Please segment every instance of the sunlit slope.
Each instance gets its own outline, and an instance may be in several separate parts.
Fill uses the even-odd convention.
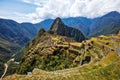
[[[77,65],[77,67],[67,69],[52,71],[46,71],[36,68],[34,68],[34,69],[30,75],[20,75],[16,74],[9,76],[3,79],[5,79],[10,80],[8,79],[16,80],[14,79],[21,80],[112,80],[119,80],[120,78],[120,61],[119,57],[120,53],[120,37],[119,35],[116,35],[112,36],[102,36],[95,38],[93,38],[89,40],[84,41],[81,43],[73,42],[75,41],[69,43],[70,47],[69,50],[72,50],[82,55],[75,55],[77,56],[73,59],[73,63],[76,63]],[[88,61],[88,56],[90,57],[90,61]],[[58,39],[53,39],[56,40]]]

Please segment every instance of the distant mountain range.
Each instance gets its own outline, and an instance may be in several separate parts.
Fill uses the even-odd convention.
[[[3,62],[4,61],[8,60],[11,56],[12,55],[14,54],[23,46],[31,39],[36,35],[37,31],[36,27],[32,24],[30,23],[24,23],[26,24],[22,23],[22,24],[16,22],[12,20],[0,19],[0,54],[1,54],[0,58]]]
[[[4,66],[3,63],[4,63],[9,60],[13,55],[14,57],[14,54],[18,52],[21,48],[22,47],[30,40],[36,35],[37,31],[36,27],[34,27],[34,25],[30,23],[24,23],[26,24],[22,23],[22,24],[16,22],[12,20],[2,19],[0,19],[0,75],[1,75],[4,69],[3,70]]]
[[[26,44],[30,40],[36,35],[40,28],[44,28],[45,30],[49,30],[51,25],[52,25],[53,21],[53,19],[48,19],[43,21],[39,23],[34,24],[30,23],[18,23],[12,20],[2,19],[0,19],[0,52],[2,55],[0,57],[4,57],[4,54],[11,53],[13,53],[9,55],[11,55],[17,52],[21,47],[22,46]],[[111,12],[101,17],[91,19],[83,17],[77,17],[63,18],[62,20],[65,25],[70,26],[74,28],[78,29],[87,37],[95,37],[101,35],[106,35],[113,34],[119,31],[117,30],[120,30],[120,14],[118,12],[114,11],[112,12]],[[11,45],[12,44],[14,45]]]
[[[85,36],[90,37],[102,35],[106,35],[115,33],[116,31],[120,29],[120,13],[116,12],[117,11],[113,11],[101,17],[94,18],[92,19],[84,17],[77,17],[63,18],[62,21],[67,25],[78,29],[81,30],[81,31]],[[46,28],[44,29],[48,30],[53,22],[53,19],[47,19],[49,20],[45,20],[41,22],[36,24],[38,26],[38,30],[40,27]]]

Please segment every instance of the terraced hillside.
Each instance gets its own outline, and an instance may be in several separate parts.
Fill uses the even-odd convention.
[[[85,40],[85,38],[83,34],[77,29],[70,27],[66,26],[62,21],[60,18],[56,18],[51,27],[50,30],[46,31],[43,29],[40,30],[36,38],[31,41],[26,47],[25,50],[26,50],[22,59],[20,63],[20,65],[18,69],[18,73],[26,73],[31,71],[35,68],[44,69],[42,70],[52,71],[62,69],[68,68],[75,67],[78,65],[75,61],[76,56],[81,55],[81,54],[77,48],[79,48],[73,45],[72,47],[71,43],[76,41],[73,40],[75,40],[80,42],[84,40]],[[91,58],[89,57],[88,57],[89,59]],[[81,64],[83,64],[82,62]]]
[[[72,46],[71,43],[76,42],[73,39],[65,37],[58,35],[48,34],[50,33],[45,32],[42,34],[40,34],[42,31],[43,33],[42,29],[39,33],[39,35],[39,36],[41,35],[41,38],[37,37],[27,46],[26,53],[22,59],[20,65],[20,66],[18,70],[20,70],[17,72],[22,73],[28,73],[26,72],[31,71],[35,68],[39,68],[45,70],[51,71],[61,69],[73,67],[78,65],[77,64],[73,64],[74,58],[78,55],[80,55],[79,51]]]
[[[84,41],[81,43],[80,43],[73,41],[69,41],[69,44],[63,41],[62,45],[57,43],[57,45],[53,47],[54,46],[50,47],[46,46],[47,48],[45,52],[50,51],[57,49],[60,49],[60,48],[64,50],[65,48],[66,53],[61,53],[65,55],[67,52],[68,50],[69,55],[65,58],[64,58],[62,54],[62,58],[64,59],[68,58],[67,57],[72,56],[72,59],[70,59],[72,64],[76,64],[77,67],[66,69],[51,71],[46,71],[38,68],[34,68],[34,69],[30,74],[26,75],[14,74],[10,76],[5,77],[3,80],[10,80],[8,79],[17,80],[15,79],[20,80],[119,80],[120,78],[120,42],[120,35],[113,35],[109,36],[100,36],[96,38],[93,38],[89,40]],[[55,36],[50,39],[52,39],[56,41],[58,40],[62,41],[59,39],[57,39],[61,36]],[[34,48],[34,50],[29,51],[28,50],[28,54],[32,51],[32,52],[35,56]],[[53,56],[53,54],[45,54],[48,55]],[[30,57],[25,60],[31,59],[30,58],[31,56],[27,55]],[[51,60],[49,61],[48,59],[48,62],[51,62]],[[65,60],[67,61],[69,62],[69,60]],[[67,63],[68,64],[70,65],[70,63]],[[54,54],[54,55],[58,55],[56,54]],[[63,59],[62,63],[64,61]],[[43,46],[38,46],[41,47]],[[44,47],[43,50],[44,52]],[[61,50],[57,50],[59,51]],[[54,61],[56,61],[55,59]],[[58,48],[55,48],[56,47]],[[47,65],[46,66],[47,68]]]

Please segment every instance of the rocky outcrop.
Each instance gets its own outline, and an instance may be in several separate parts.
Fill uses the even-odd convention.
[[[72,38],[77,41],[80,42],[84,40],[85,40],[85,38],[83,34],[82,35],[81,31],[75,28],[69,27],[62,22],[60,18],[56,18],[51,27],[49,31],[47,31],[53,34],[64,36],[66,36]]]

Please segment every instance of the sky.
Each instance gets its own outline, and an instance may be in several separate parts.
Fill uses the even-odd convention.
[[[80,16],[89,18],[93,18],[101,16],[107,14],[107,13],[112,11],[116,11],[120,12],[120,0],[0,0],[0,18],[11,19],[16,21],[20,23],[23,22],[27,22],[36,23],[42,21],[46,19],[55,19],[57,17],[63,18],[74,17],[80,17]]]

